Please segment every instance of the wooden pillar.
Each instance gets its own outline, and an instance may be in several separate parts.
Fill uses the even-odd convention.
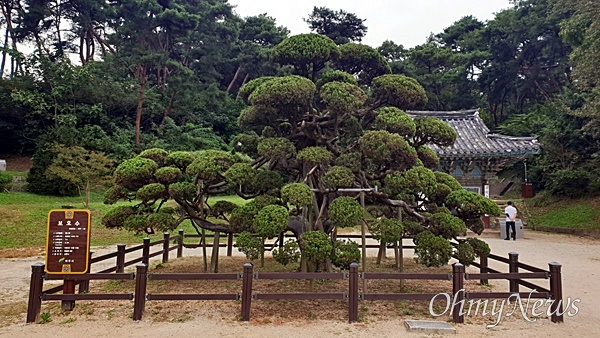
[[[358,272],[358,264],[354,262],[350,264],[349,273],[349,296],[348,294],[349,302],[349,323],[358,322],[358,286],[359,282],[358,281],[359,277]]]
[[[124,272],[125,262],[125,251],[126,245],[124,244],[118,244],[117,247],[116,268],[116,273],[122,273]]]
[[[142,263],[148,265],[149,265],[150,244],[150,238],[147,237],[143,239],[142,257],[143,257]]]
[[[253,265],[250,263],[245,263],[243,268],[242,285],[242,296],[241,313],[242,321],[250,321],[250,314],[252,294],[253,269]]]
[[[453,266],[453,297],[454,295],[452,314],[454,323],[464,323],[464,315],[463,311],[464,305],[464,281],[465,267],[460,263],[455,263]]]
[[[178,243],[177,254],[177,258],[181,258],[183,254],[183,250],[184,234],[184,230],[182,229],[180,229],[178,233]]]
[[[136,279],[134,299],[134,309],[133,320],[138,321],[142,319],[142,316],[145,309],[145,304],[147,284],[147,275],[148,265],[144,264],[136,264]]]
[[[518,273],[518,253],[514,252],[510,252],[509,255],[509,273]],[[519,291],[519,287],[518,280],[512,280],[512,278],[509,282],[510,292],[513,293],[518,293]]]
[[[168,232],[164,232],[163,237],[163,248],[162,259],[162,263],[167,263],[169,259],[169,247],[170,233]]]
[[[26,323],[34,323],[38,321],[41,309],[41,298],[43,290],[43,277],[45,265],[42,263],[36,263],[31,266],[31,274],[29,294],[28,302]]]
[[[562,289],[562,283],[561,264],[554,262],[549,263],[550,277],[550,288],[552,304],[550,309],[551,311],[551,319],[553,323],[563,322],[563,318]]]

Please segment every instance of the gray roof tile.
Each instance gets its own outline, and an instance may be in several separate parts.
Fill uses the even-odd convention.
[[[466,110],[462,111],[406,111],[412,118],[427,117],[436,117],[447,123],[457,131],[457,138],[455,144],[449,147],[441,147],[434,145],[429,146],[441,157],[473,157],[520,156],[530,154],[536,154],[540,152],[541,146],[534,137],[516,137],[490,133],[490,131],[479,116],[479,110]]]

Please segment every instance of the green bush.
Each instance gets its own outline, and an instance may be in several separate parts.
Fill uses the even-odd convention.
[[[414,250],[416,257],[415,259],[417,263],[425,265],[429,267],[446,265],[451,258],[453,253],[453,248],[449,241],[440,236],[437,236],[428,231],[423,231],[417,235],[414,239],[416,245]]]
[[[460,263],[466,266],[469,266],[475,259],[476,254],[475,254],[474,250],[471,245],[466,242],[462,242],[457,245],[456,250],[456,256]]]
[[[332,201],[328,208],[328,214],[334,226],[339,227],[352,227],[359,224],[363,217],[363,210],[359,203],[354,198],[346,196],[341,196]]]
[[[404,228],[402,224],[399,220],[395,219],[389,219],[385,217],[381,217],[381,218],[369,224],[369,230],[372,234],[373,238],[381,242],[386,243],[392,243],[400,241],[402,238]]]
[[[303,183],[292,183],[284,186],[281,190],[281,196],[283,201],[292,205],[298,207],[306,206],[311,204],[313,196],[313,192],[309,186]]]
[[[13,177],[12,175],[4,171],[0,171],[0,194],[2,191],[3,193],[5,189],[8,190],[10,184],[12,183]]]
[[[472,247],[474,252],[476,256],[481,257],[486,257],[490,255],[491,250],[488,244],[480,239],[471,237],[466,240],[466,244],[467,243]]]
[[[172,167],[164,167],[159,169],[155,172],[155,176],[158,182],[162,184],[167,185],[177,182],[181,179],[182,175],[182,171],[178,168]]]
[[[136,208],[129,206],[119,206],[112,209],[105,214],[102,218],[101,222],[105,227],[110,228],[117,228],[122,227],[126,219],[130,216],[136,214]]]
[[[360,262],[361,254],[358,243],[350,240],[337,240],[333,253],[332,258],[332,263],[336,266],[344,270],[348,270],[351,263]]]
[[[289,215],[287,209],[279,205],[267,205],[258,212],[254,222],[254,231],[260,236],[264,238],[273,238],[279,235],[287,226],[289,219]]]
[[[154,174],[158,167],[157,163],[148,158],[136,157],[122,162],[116,169],[114,174],[115,178],[115,183],[123,186],[132,190],[136,190],[149,183],[154,182]]]
[[[561,169],[553,172],[549,175],[551,179],[546,183],[546,187],[552,195],[565,196],[571,198],[576,198],[584,196],[589,191],[588,187],[591,181],[592,176],[588,170],[580,169]]]
[[[261,238],[255,236],[249,232],[245,231],[239,234],[236,238],[236,245],[239,251],[245,254],[247,259],[254,260],[260,257],[263,249],[263,243]]]
[[[273,249],[273,253],[272,254],[274,259],[279,263],[283,265],[287,265],[291,263],[297,263],[300,257],[300,253],[299,246],[296,240],[290,239],[285,242],[282,248],[277,248]]]
[[[322,231],[309,231],[301,234],[301,243],[302,253],[308,261],[310,261],[316,264],[323,262],[329,257],[333,248],[332,241],[326,233]]]

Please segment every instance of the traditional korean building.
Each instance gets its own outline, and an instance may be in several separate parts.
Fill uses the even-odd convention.
[[[425,117],[435,117],[449,124],[457,133],[457,139],[453,146],[447,147],[441,147],[430,145],[440,158],[440,170],[453,176],[467,189],[490,197],[490,187],[496,196],[502,188],[506,186],[506,182],[498,182],[497,177],[498,172],[520,161],[525,160],[541,152],[541,146],[534,137],[515,137],[491,133],[479,115],[479,110],[465,110],[463,111],[408,111],[407,113],[414,118]]]

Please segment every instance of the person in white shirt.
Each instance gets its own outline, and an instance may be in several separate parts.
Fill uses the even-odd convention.
[[[510,237],[511,232],[508,230],[512,230],[512,240],[516,240],[516,225],[515,220],[517,216],[517,209],[513,206],[511,201],[508,201],[507,206],[504,210],[506,217],[506,236],[505,240],[509,240],[511,236]]]

